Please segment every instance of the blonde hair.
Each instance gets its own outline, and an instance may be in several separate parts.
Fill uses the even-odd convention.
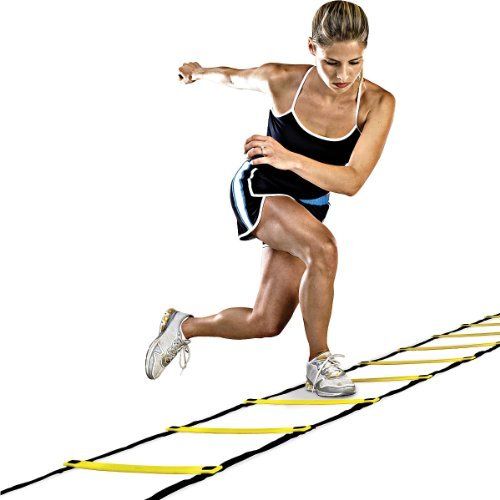
[[[312,23],[312,33],[311,38],[313,42],[323,47],[332,45],[336,42],[351,41],[357,41],[367,48],[369,31],[368,20],[365,13],[361,7],[351,2],[338,0],[328,2],[324,4],[318,9],[314,15]],[[362,82],[363,76],[363,70],[358,77]]]
[[[357,41],[363,44],[365,49],[368,42],[369,27],[367,18],[362,8],[356,4],[346,1],[331,1],[322,5],[316,12],[313,18],[312,25],[312,34],[311,39],[320,46],[329,46],[336,42],[349,41]]]

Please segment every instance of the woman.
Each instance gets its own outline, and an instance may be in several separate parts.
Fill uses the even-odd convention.
[[[160,333],[150,346],[146,358],[146,371],[149,378],[156,379],[175,356],[182,350],[181,368],[187,365],[190,339],[199,335],[239,339],[275,336],[283,330],[299,302],[310,350],[306,371],[306,389],[325,397],[354,394],[355,386],[342,369],[337,358],[341,354],[332,354],[326,341],[333,300],[333,288],[337,267],[337,249],[334,234],[322,223],[329,209],[329,191],[351,196],[358,192],[374,168],[383,150],[392,122],[395,106],[394,96],[376,84],[363,78],[363,54],[368,38],[368,23],[362,8],[350,2],[334,1],[322,5],[314,16],[308,46],[314,60],[314,65],[268,63],[255,68],[241,70],[226,67],[204,68],[197,63],[186,63],[178,69],[183,83],[189,84],[199,80],[209,80],[237,88],[264,92],[273,99],[274,108],[269,114],[267,136],[253,135],[246,140],[244,150],[248,158],[236,173],[231,183],[230,199],[237,221],[238,237],[242,240],[257,238],[263,242],[263,267],[260,288],[253,308],[239,307],[226,309],[212,316],[198,317],[170,308],[160,323]]]

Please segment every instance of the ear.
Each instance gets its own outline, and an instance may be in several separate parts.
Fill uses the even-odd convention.
[[[311,54],[315,56],[316,54],[316,44],[312,41],[311,37],[308,37],[308,48]]]

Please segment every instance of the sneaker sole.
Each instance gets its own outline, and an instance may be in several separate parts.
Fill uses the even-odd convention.
[[[148,378],[154,380],[159,377],[153,377],[151,373],[150,373],[148,369],[151,356],[159,341],[159,338],[166,329],[177,311],[173,308],[169,308],[164,314],[160,323],[159,331],[158,335],[155,339],[150,345],[147,352],[145,360],[145,368],[146,374]]]
[[[314,390],[313,385],[308,379],[306,379],[305,388],[309,391],[314,393],[322,397],[334,397],[351,395],[355,394],[356,390],[356,388],[343,390],[343,392],[340,392],[336,394],[328,393],[323,392]]]

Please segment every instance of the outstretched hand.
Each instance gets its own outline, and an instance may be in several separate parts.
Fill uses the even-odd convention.
[[[188,62],[190,63],[185,63],[180,67],[178,69],[178,78],[182,83],[187,84],[194,83],[198,78],[199,72],[202,68],[200,64],[196,62]]]
[[[277,141],[272,136],[252,135],[245,141],[244,150],[250,160],[252,165],[267,164],[271,165],[276,168],[282,170],[291,170],[297,159],[297,154],[290,151],[285,148]],[[264,155],[263,157],[255,158],[254,157],[260,155]]]

